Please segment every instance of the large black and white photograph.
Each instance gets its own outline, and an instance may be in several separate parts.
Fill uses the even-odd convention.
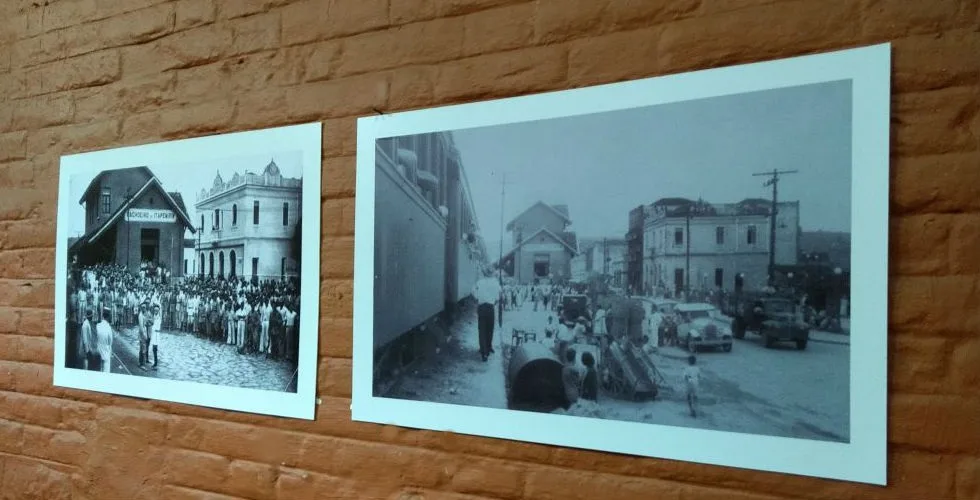
[[[360,150],[358,200],[372,190],[373,271],[369,289],[358,279],[356,296],[373,295],[370,320],[354,324],[367,360],[355,356],[355,372],[370,363],[370,400],[374,406],[428,404],[432,415],[449,408],[487,409],[508,417],[516,427],[501,436],[621,451],[615,444],[649,430],[695,437],[684,442],[714,456],[712,440],[724,435],[744,444],[771,437],[790,443],[850,445],[861,441],[854,424],[856,396],[882,398],[886,389],[864,394],[854,380],[883,377],[885,309],[867,299],[884,292],[883,281],[868,295],[852,285],[879,264],[855,257],[856,234],[884,239],[878,227],[858,226],[853,214],[870,206],[887,207],[887,199],[859,189],[869,158],[886,170],[880,190],[887,190],[887,150],[858,141],[857,127],[887,125],[887,113],[859,123],[855,110],[868,95],[862,75],[806,80],[787,67],[783,83],[731,92],[720,73],[713,92],[647,104],[643,100],[604,109],[598,87],[591,94],[600,104],[570,113],[532,116],[514,101],[515,120],[441,128],[433,116],[433,130],[362,137],[374,149],[370,166]],[[547,425],[558,425],[571,435],[594,433],[581,439],[545,438]],[[672,450],[652,439],[648,455],[672,457]],[[858,350],[851,340],[873,338],[880,351]],[[762,469],[773,457],[727,463]],[[553,105],[575,102],[570,90],[566,100],[552,93]],[[887,87],[887,68],[873,83]],[[887,259],[880,240],[873,259]],[[464,433],[460,419],[444,428]],[[372,168],[373,186],[360,182]],[[639,95],[641,85],[619,94]],[[492,113],[505,116],[503,101]],[[791,472],[822,475],[803,468]]]
[[[183,401],[180,391],[173,398],[159,395],[187,383],[219,394],[225,387],[249,401],[242,409],[253,412],[267,398],[270,413],[307,414],[312,407],[309,356],[315,369],[318,282],[313,278],[302,279],[303,268],[318,270],[317,260],[306,256],[318,250],[320,131],[316,125],[221,136],[133,148],[114,162],[98,152],[63,159],[59,208],[59,299],[64,303],[59,341],[59,382],[98,380],[87,372],[108,375],[103,381],[122,380],[140,396]],[[299,402],[277,408],[276,393]],[[232,144],[245,139],[254,145],[243,149]],[[221,397],[204,403],[222,408]]]

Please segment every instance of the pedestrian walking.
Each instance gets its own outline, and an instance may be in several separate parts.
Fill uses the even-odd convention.
[[[153,363],[152,368],[154,371],[158,370],[159,358],[159,351],[158,349],[162,326],[162,310],[160,304],[154,304],[153,308],[151,328],[150,329],[149,343],[153,353]],[[147,358],[147,364],[149,361]]]
[[[578,401],[580,393],[581,381],[582,381],[580,372],[575,363],[577,354],[574,349],[567,349],[565,352],[564,365],[562,371],[562,378],[566,401],[565,409],[567,410]]]
[[[488,360],[489,354],[494,352],[492,346],[495,317],[495,305],[500,297],[501,286],[498,279],[492,276],[492,270],[488,268],[484,270],[484,277],[477,282],[472,293],[478,303],[477,313],[480,353],[484,362]]]
[[[701,374],[701,370],[696,364],[696,358],[693,354],[688,357],[688,366],[684,368],[683,375],[686,387],[686,395],[691,417],[697,418],[699,407],[698,399]]]
[[[99,359],[97,364],[101,372],[109,373],[111,368],[112,347],[113,343],[114,335],[110,322],[111,312],[107,309],[103,309],[102,314],[102,320],[96,325],[96,346]]]

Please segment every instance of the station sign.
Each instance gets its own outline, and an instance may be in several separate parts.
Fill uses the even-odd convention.
[[[129,222],[143,222],[166,223],[173,223],[177,221],[176,215],[172,210],[152,209],[130,209],[126,211],[125,220]]]

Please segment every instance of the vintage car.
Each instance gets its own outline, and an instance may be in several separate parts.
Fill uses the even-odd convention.
[[[733,344],[732,332],[718,319],[718,311],[713,305],[702,303],[684,303],[676,305],[676,314],[678,318],[678,337],[691,353],[706,348],[720,348],[726,352],[730,352]]]
[[[806,348],[809,335],[809,325],[802,321],[796,310],[796,304],[790,299],[773,295],[766,295],[758,294],[754,296],[746,296],[739,301],[731,328],[735,338],[743,339],[747,330],[763,337],[765,347],[772,348],[779,341],[793,341],[796,345],[797,349],[802,350]]]
[[[560,322],[566,324],[577,322],[580,318],[584,318],[584,323],[587,333],[592,333],[592,315],[589,308],[589,298],[585,295],[566,295],[562,297],[561,303]]]

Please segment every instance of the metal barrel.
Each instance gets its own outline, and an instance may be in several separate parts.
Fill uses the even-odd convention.
[[[511,409],[546,412],[550,412],[567,404],[562,377],[563,365],[549,348],[540,343],[526,343],[514,348],[508,368],[508,379],[510,390],[509,400]]]

